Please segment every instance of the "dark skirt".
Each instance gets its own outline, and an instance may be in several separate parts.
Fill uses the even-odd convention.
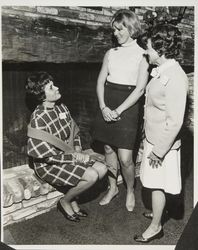
[[[103,119],[101,110],[98,110],[94,123],[92,136],[94,140],[100,141],[108,145],[114,146],[118,148],[129,149],[133,151],[136,140],[137,131],[138,127],[138,121],[139,107],[138,102],[132,106],[121,114],[121,119],[117,121],[107,122]],[[132,92],[135,88],[135,86],[131,86],[111,83],[106,81],[104,95],[104,99],[106,106],[113,110],[117,108]]]

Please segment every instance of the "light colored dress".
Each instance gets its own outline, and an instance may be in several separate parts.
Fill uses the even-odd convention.
[[[144,149],[142,162],[140,168],[140,178],[144,187],[155,189],[163,189],[166,193],[176,194],[180,193],[181,189],[180,151],[181,142],[180,137],[180,132],[183,122],[185,110],[188,85],[188,78],[178,63],[173,59],[169,59],[169,60],[157,68],[153,69],[151,74],[153,77],[146,87],[146,95],[144,117],[144,126],[146,138],[144,142]],[[147,158],[151,151],[163,159],[162,165],[157,168],[152,168],[149,164],[149,159]]]

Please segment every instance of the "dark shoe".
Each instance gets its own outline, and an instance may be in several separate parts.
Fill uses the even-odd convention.
[[[88,215],[88,213],[84,210],[81,209],[77,212],[74,213],[80,217],[87,217]]]
[[[153,217],[153,213],[151,212],[145,212],[144,211],[143,216],[148,219],[152,219]]]
[[[159,239],[163,237],[164,236],[163,227],[158,233],[148,238],[144,238],[141,234],[141,236],[136,235],[134,236],[134,240],[137,242],[143,243],[147,243],[155,239]]]
[[[80,219],[76,213],[75,213],[71,215],[70,215],[65,211],[60,202],[61,201],[58,201],[57,206],[57,210],[59,210],[67,220],[75,222],[80,222]]]

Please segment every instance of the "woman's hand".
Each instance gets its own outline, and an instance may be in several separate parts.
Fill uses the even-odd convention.
[[[113,116],[112,110],[110,109],[111,108],[105,107],[101,110],[104,120],[108,122],[112,121],[116,121],[117,119],[116,120]]]
[[[74,147],[76,152],[81,153],[82,151],[82,147],[80,146],[76,146]]]
[[[153,167],[151,168],[157,168],[162,165],[162,158],[159,157],[152,152],[151,152],[148,157],[149,160],[150,158],[149,163],[149,165]]]
[[[120,120],[121,119],[120,114],[117,110],[118,109],[116,109],[112,111],[112,116],[114,119],[115,120]]]
[[[73,155],[75,159],[76,162],[80,162],[85,163],[89,162],[90,158],[88,154],[84,154],[79,152],[74,152]]]

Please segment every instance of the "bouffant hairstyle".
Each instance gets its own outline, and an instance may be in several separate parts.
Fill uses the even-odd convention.
[[[36,73],[31,75],[27,78],[26,87],[25,85],[26,91],[27,93],[32,95],[33,96],[38,100],[36,101],[42,102],[46,98],[44,90],[45,85],[51,81],[53,81],[53,77],[49,74],[46,72],[38,72]]]
[[[133,12],[127,9],[119,9],[113,16],[111,22],[111,27],[113,27],[114,22],[122,23],[128,30],[130,35],[133,39],[136,39],[141,33],[141,25],[137,15]]]
[[[139,37],[139,45],[145,49],[147,49],[147,43],[148,39],[151,39],[151,44],[153,49],[157,51],[159,55],[160,56],[164,55],[167,58],[173,58],[177,57],[180,53],[181,48],[182,46],[181,33],[177,27],[171,24],[160,24],[153,27],[147,31]]]

